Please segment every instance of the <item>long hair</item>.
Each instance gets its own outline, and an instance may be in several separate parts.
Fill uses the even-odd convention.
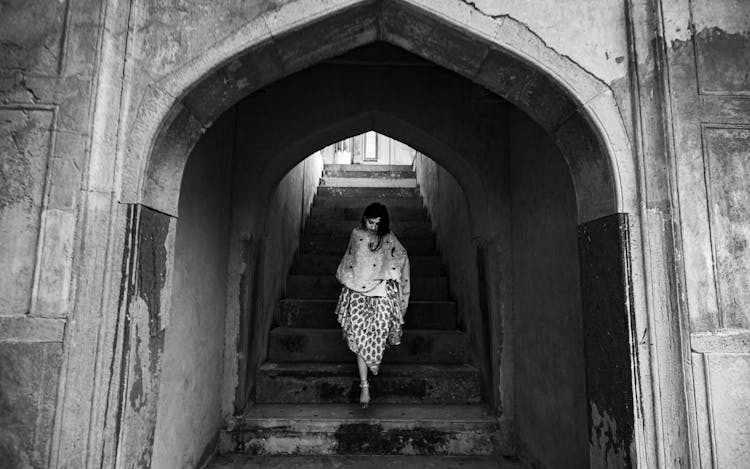
[[[366,207],[361,219],[361,226],[363,229],[367,229],[365,219],[368,218],[370,219],[380,217],[377,233],[377,243],[375,247],[369,247],[373,251],[378,250],[381,246],[383,237],[390,232],[390,228],[389,217],[387,209],[383,204],[377,203],[372,203]]]

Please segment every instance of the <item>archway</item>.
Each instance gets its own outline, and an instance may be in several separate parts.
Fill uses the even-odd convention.
[[[631,383],[630,314],[629,258],[626,214],[633,209],[635,188],[627,141],[616,107],[608,90],[574,65],[544,49],[528,50],[523,46],[500,42],[509,31],[538,42],[531,33],[508,18],[501,24],[487,18],[487,31],[467,31],[458,24],[464,7],[450,13],[416,7],[403,1],[378,5],[364,3],[312,15],[308,27],[281,27],[277,33],[234,49],[236,43],[254,33],[251,27],[243,31],[244,37],[232,37],[214,51],[217,57],[207,58],[205,69],[211,73],[180,74],[188,83],[182,87],[175,77],[154,85],[135,123],[136,133],[129,150],[132,180],[124,181],[122,200],[153,210],[157,223],[151,222],[166,239],[174,225],[182,171],[190,149],[210,122],[228,107],[257,88],[310,64],[302,59],[317,62],[378,38],[398,45],[481,84],[519,106],[554,136],[571,172],[575,188],[583,267],[583,289],[592,294],[583,298],[589,351],[598,347],[607,354],[597,360],[588,356],[589,381],[590,431],[617,425],[620,431],[616,441],[592,441],[592,445],[614,445],[618,458],[629,461],[633,436],[632,387],[622,390],[623,380]],[[383,114],[397,117],[382,120],[396,129],[410,118],[370,104],[342,119],[340,109],[336,121],[318,119],[319,128],[308,132],[310,142],[323,142],[335,133],[329,128],[335,124],[342,126]],[[479,257],[486,266],[492,263],[492,252],[502,252],[509,241],[481,224],[486,216],[472,216]],[[275,152],[273,168],[265,168],[264,181],[278,180],[301,155],[291,150],[286,163],[282,152]],[[481,165],[468,170],[454,158],[445,157],[440,163],[481,181]],[[161,322],[157,296],[146,309],[157,331]],[[619,348],[615,351],[598,337],[612,330]],[[480,191],[488,216],[508,208],[490,206],[486,191]],[[141,210],[133,210],[132,225],[142,227]],[[486,273],[482,287],[488,290],[498,280]],[[241,83],[243,77],[258,86],[226,86],[226,83]],[[487,309],[502,311],[502,298],[492,305],[489,299]],[[283,66],[259,69],[257,64],[277,64],[281,55]],[[233,396],[224,398],[224,410],[227,415]],[[299,48],[300,43],[308,44],[315,53]],[[151,360],[158,364],[158,343]],[[615,313],[617,323],[607,322]],[[154,418],[144,413],[143,422]],[[495,317],[496,328],[503,319]],[[181,96],[179,103],[169,96]],[[231,56],[233,62],[221,67]],[[221,97],[211,93],[220,89]],[[163,256],[168,265],[170,255]]]

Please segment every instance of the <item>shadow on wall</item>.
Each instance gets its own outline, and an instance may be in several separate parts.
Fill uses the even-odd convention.
[[[226,293],[228,241],[230,221],[230,187],[235,113],[227,113],[213,125],[199,141],[190,156],[183,176],[176,233],[173,287],[169,326],[166,331],[152,463],[153,467],[198,467],[206,447],[211,446],[221,424],[220,411]]]
[[[436,235],[438,248],[448,271],[450,294],[457,304],[459,328],[467,332],[471,346],[469,350],[469,360],[481,370],[485,399],[491,393],[486,385],[492,381],[487,357],[486,342],[480,311],[476,249],[471,228],[469,206],[466,195],[458,182],[447,170],[425,155],[418,153],[414,161],[414,167],[421,192]]]
[[[231,394],[235,412],[239,412],[247,405],[252,404],[255,388],[257,367],[266,359],[269,329],[275,325],[278,302],[285,292],[287,276],[299,244],[300,234],[310,210],[323,168],[323,159],[320,152],[315,152],[289,170],[279,182],[270,196],[266,196],[267,204],[258,206],[245,196],[233,195],[233,218],[230,249],[230,275],[228,290],[227,354],[247,350],[247,355],[240,353],[238,372],[227,370],[227,376],[237,375],[236,398],[234,391],[236,386],[225,387],[223,392]],[[234,194],[243,193],[245,188],[253,186],[255,175],[245,173],[235,175]],[[239,343],[235,346],[233,339],[238,329],[240,333]],[[224,364],[230,366],[230,360]]]
[[[493,233],[508,233],[510,248],[502,248],[503,241],[488,240],[485,259],[478,259],[479,249],[470,228],[470,205],[460,185],[450,173],[428,157],[418,154],[414,164],[419,184],[435,230],[441,255],[448,269],[451,295],[457,302],[461,326],[470,336],[472,360],[482,370],[484,386],[511,387],[500,390],[497,407],[505,422],[515,420],[520,454],[543,467],[589,467],[587,408],[575,193],[567,165],[550,137],[521,111],[511,109],[508,121],[508,170],[511,190],[504,194],[501,171],[493,173],[498,183],[487,190],[498,199],[489,204],[497,209],[489,215]],[[490,317],[497,317],[504,330],[488,330],[492,325]],[[480,262],[487,262],[484,273],[478,266]],[[493,352],[485,348],[494,344],[499,347]],[[485,314],[482,308],[496,309]],[[488,301],[483,295],[499,299]]]
[[[198,467],[213,453],[222,421],[222,400],[227,392],[233,394],[238,383],[238,405],[245,405],[241,398],[251,394],[254,382],[253,368],[265,358],[267,333],[299,240],[299,236],[322,171],[322,157],[315,153],[292,168],[279,182],[272,194],[265,196],[266,204],[258,203],[258,197],[238,198],[240,188],[253,186],[255,174],[233,174],[234,159],[241,156],[235,147],[236,112],[228,112],[219,119],[200,140],[191,154],[183,176],[176,235],[173,294],[170,321],[165,340],[153,454],[153,467]],[[250,340],[249,354],[243,357],[236,383],[224,383],[225,354],[245,349]],[[238,328],[242,331],[239,344],[235,342]]]
[[[577,223],[576,198],[568,167],[554,143],[545,132],[520,111],[514,109],[509,120],[511,195],[513,330],[516,419],[521,449],[546,467],[589,467],[588,427],[584,345]]]

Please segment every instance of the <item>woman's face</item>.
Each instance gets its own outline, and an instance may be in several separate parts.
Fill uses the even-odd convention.
[[[365,223],[367,230],[373,232],[377,232],[381,218],[382,217],[377,217],[373,218],[365,218]]]

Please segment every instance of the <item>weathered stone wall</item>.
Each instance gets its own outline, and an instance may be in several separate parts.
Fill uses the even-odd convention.
[[[674,130],[675,196],[673,202],[680,212],[680,240],[683,247],[683,269],[684,294],[681,305],[690,328],[694,393],[693,422],[694,438],[693,459],[707,467],[738,467],[746,464],[750,448],[750,307],[750,180],[750,99],[750,80],[747,71],[750,66],[750,3],[731,1],[683,0],[672,4],[663,12],[664,66],[670,75],[670,88],[666,99],[671,109],[671,124]]]
[[[579,166],[571,165],[582,223],[610,213],[615,206],[631,211],[634,282],[635,373],[633,388],[640,409],[636,439],[639,463],[649,467],[676,465],[741,465],[747,456],[749,346],[747,304],[747,178],[743,178],[750,113],[747,96],[748,4],[731,0],[649,0],[561,2],[549,0],[523,2],[394,0],[365,2],[251,2],[72,0],[4,2],[0,16],[0,211],[0,351],[3,357],[3,421],[17,422],[2,434],[12,461],[31,461],[32,466],[98,467],[111,456],[120,422],[116,416],[121,354],[120,285],[129,274],[123,267],[123,244],[144,242],[167,264],[169,248],[133,238],[128,228],[146,222],[154,237],[166,234],[179,196],[180,166],[200,132],[236,101],[259,86],[379,36],[481,82],[523,108],[557,138],[563,155],[594,163],[597,152],[579,153],[576,138],[591,123],[607,147],[613,166],[593,163],[593,170],[580,177]],[[169,177],[155,179],[160,191],[142,193],[156,128],[175,132],[156,147]],[[307,30],[304,37],[279,33],[336,10],[338,22]],[[610,169],[618,176],[617,199],[593,200]],[[149,292],[142,325],[149,325],[149,313],[160,319],[159,292]],[[582,110],[569,120],[576,107],[546,82],[558,78]],[[234,61],[245,46],[262,39],[273,44]],[[442,130],[468,118],[458,114],[424,127]],[[27,369],[28,357],[46,356],[44,373]],[[492,174],[475,159],[467,173]],[[160,332],[156,328],[146,341],[158,352]],[[242,268],[230,269],[230,286],[239,284]],[[41,399],[29,399],[25,389],[43,389]],[[253,253],[261,238],[250,238],[247,253]],[[501,48],[530,61],[515,63]],[[496,42],[478,51],[478,37]],[[195,85],[209,70],[217,79]],[[630,140],[616,137],[624,122]],[[50,387],[62,382],[56,403]],[[300,154],[281,174],[305,157]],[[608,107],[613,94],[619,107]]]
[[[8,468],[46,468],[52,442],[51,426],[54,419],[59,372],[63,347],[61,342],[64,321],[39,321],[32,319],[3,318],[0,323],[0,405],[0,460]],[[18,336],[25,337],[23,342],[17,340]]]
[[[159,394],[159,401],[151,467],[163,468],[199,467],[214,449],[219,428],[222,422],[220,416],[225,326],[227,265],[230,216],[230,187],[235,125],[235,115],[230,111],[213,125],[192,151],[184,172],[176,231],[173,287],[169,323],[166,330]]]
[[[546,467],[589,467],[584,351],[575,203],[575,195],[567,167],[554,144],[543,131],[520,112],[513,111],[509,120],[511,182],[511,211],[513,283],[513,316],[509,333],[513,336],[516,416],[519,443],[523,451]]]
[[[82,190],[87,188],[88,161],[87,146],[91,136],[91,98],[98,67],[97,39],[101,32],[100,1],[23,2],[3,2],[0,6],[0,423],[0,460],[4,467],[47,467],[56,457],[58,446],[54,432],[60,382],[66,382],[60,372],[70,345],[70,320],[74,318],[72,297],[77,284],[74,266],[74,250],[81,233],[77,223]],[[80,370],[80,379],[92,379],[91,369]],[[91,345],[96,346],[96,324],[92,323]],[[80,402],[82,414],[87,415],[86,406],[91,402]]]
[[[512,310],[507,312],[504,346],[501,355],[511,355],[512,367],[490,371],[486,317],[482,316],[480,268],[468,217],[469,213],[465,194],[453,176],[439,165],[423,155],[419,155],[414,164],[420,186],[450,278],[451,294],[458,302],[462,325],[470,334],[474,362],[484,370],[483,380],[486,387],[495,382],[513,383],[514,399],[499,406],[515,423],[521,451],[544,467],[583,467],[588,465],[589,455],[585,370],[575,197],[567,166],[552,141],[544,131],[518,110],[510,110],[507,122],[509,167],[496,162],[494,172],[485,174],[486,179],[511,180],[510,192],[505,196],[510,207],[510,219],[499,210],[489,213],[489,223],[498,233],[508,226],[512,234],[512,250],[506,254],[507,264],[496,255],[488,260],[491,278],[512,278]],[[493,373],[513,373],[513,378],[493,378]],[[502,160],[505,156],[494,154],[494,160]],[[492,206],[502,207],[504,203],[496,202]]]

